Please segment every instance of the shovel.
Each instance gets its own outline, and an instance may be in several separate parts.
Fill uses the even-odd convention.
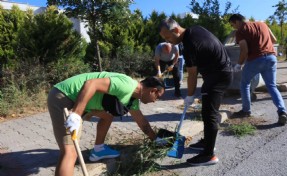
[[[73,133],[71,133],[72,140],[73,142],[78,156],[82,170],[84,176],[88,176],[88,174],[86,166],[82,155],[81,150],[79,146],[79,144],[77,138],[76,131],[73,131]],[[69,113],[67,108],[64,108],[64,111],[65,117],[68,117]]]
[[[182,124],[183,121],[185,117],[186,112],[188,107],[185,104],[184,110],[179,123],[175,136],[175,141],[171,149],[167,152],[167,156],[175,158],[180,158],[178,159],[182,158],[184,150],[184,144],[186,139],[185,136],[183,136],[179,134]]]

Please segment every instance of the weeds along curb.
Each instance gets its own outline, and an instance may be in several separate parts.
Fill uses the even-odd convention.
[[[107,159],[100,162],[94,163],[86,163],[89,175],[97,175],[106,174],[119,175],[124,172],[123,168],[130,169],[125,172],[129,174],[134,172],[139,172],[133,174],[143,174],[143,172],[152,172],[158,170],[158,165],[156,164],[156,160],[160,159],[166,155],[163,153],[168,151],[168,147],[161,150],[157,149],[151,149],[147,148],[146,142],[140,142],[142,143],[137,145],[131,146],[125,146],[121,151],[121,157],[116,159]],[[180,132],[184,136],[192,138],[192,136],[196,135],[202,131],[203,131],[203,122],[196,120],[186,119],[184,122]],[[220,111],[221,117],[222,118],[218,119],[221,124],[230,116],[230,112],[226,111]],[[76,168],[75,176],[79,176],[82,175],[80,166],[77,166]],[[137,164],[137,171],[135,171],[127,167],[132,167],[133,164]],[[135,156],[136,157],[132,164],[132,160],[128,158]],[[144,167],[138,167],[142,161]],[[177,123],[174,123],[174,130],[176,127]],[[125,152],[133,152],[132,155],[127,153]],[[157,153],[153,154],[153,150]],[[142,154],[142,158],[138,157]],[[146,161],[150,160],[150,162]]]

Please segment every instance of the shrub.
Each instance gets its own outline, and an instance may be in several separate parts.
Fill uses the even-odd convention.
[[[55,62],[49,63],[47,69],[46,68],[47,74],[47,79],[50,84],[55,84],[77,74],[78,74],[91,71],[91,68],[81,60],[76,58],[71,58],[67,59],[61,59]]]
[[[133,52],[127,47],[126,47],[119,49],[117,53],[117,58],[113,58],[109,60],[105,60],[104,68],[108,71],[110,71],[124,73],[130,76],[136,77],[149,76],[154,75],[154,61],[150,53],[142,53],[137,51]]]

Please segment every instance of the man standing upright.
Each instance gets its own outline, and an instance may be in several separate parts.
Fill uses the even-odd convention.
[[[277,62],[276,53],[272,44],[276,42],[276,39],[266,24],[262,22],[244,22],[245,18],[240,14],[233,14],[229,19],[230,24],[233,28],[237,29],[236,36],[236,40],[239,44],[240,48],[240,56],[238,62],[234,67],[234,71],[240,71],[242,68],[242,75],[240,89],[242,101],[242,110],[234,113],[232,117],[249,117],[251,114],[250,85],[251,80],[256,74],[260,73],[270,94],[272,98],[273,102],[277,108],[277,112],[279,117],[278,122],[281,125],[285,125],[287,119],[286,108],[282,97],[276,86],[276,72]],[[244,63],[244,67],[242,66]]]
[[[167,69],[167,70],[172,72],[174,82],[175,90],[174,96],[179,97],[181,96],[179,78],[178,65],[179,49],[177,45],[173,45],[170,43],[165,42],[158,44],[155,51],[155,57],[154,55],[155,61],[155,65],[158,72],[158,76],[161,77],[162,72],[164,71],[166,66],[168,66]]]
[[[227,89],[232,80],[232,69],[230,60],[224,47],[222,44],[214,35],[204,28],[200,26],[194,26],[186,29],[181,27],[177,22],[170,18],[162,21],[159,28],[160,30],[160,35],[167,41],[173,44],[178,44],[182,41],[184,50],[183,53],[188,74],[187,84],[188,90],[188,94],[184,101],[187,106],[191,105],[194,100],[194,94],[196,89],[198,72],[201,74],[204,82],[201,89],[202,101],[202,116],[204,124],[204,139],[195,144],[190,145],[191,148],[199,150],[203,150],[203,152],[196,156],[187,160],[188,163],[192,165],[206,165],[215,164],[220,160],[214,155],[214,150],[218,129],[218,117],[220,116],[219,109],[225,90]]]

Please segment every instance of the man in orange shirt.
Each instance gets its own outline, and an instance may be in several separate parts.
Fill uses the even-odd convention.
[[[276,53],[272,44],[276,42],[276,39],[266,24],[262,22],[245,22],[245,18],[240,14],[233,14],[229,19],[230,24],[233,28],[237,29],[236,34],[236,40],[240,47],[240,56],[238,62],[234,67],[234,72],[242,70],[242,75],[240,89],[242,101],[242,110],[234,113],[232,117],[247,117],[251,116],[250,84],[252,78],[259,73],[260,73],[271,96],[274,104],[277,108],[277,112],[279,117],[278,122],[279,125],[285,125],[287,119],[286,108],[282,97],[276,86],[276,72],[277,62]]]

